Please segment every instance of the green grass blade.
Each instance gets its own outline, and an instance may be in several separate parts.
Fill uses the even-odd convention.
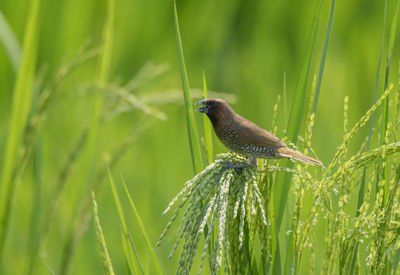
[[[139,270],[136,263],[135,262],[131,262],[131,258],[130,254],[131,249],[128,249],[127,241],[124,234],[123,230],[121,228],[121,237],[123,248],[125,259],[127,266],[129,274],[139,274]]]
[[[212,133],[211,124],[207,116],[203,116],[204,134],[204,141],[207,154],[208,162],[210,165],[213,161],[213,150],[212,137]],[[204,71],[203,72],[203,97],[204,99],[208,98],[206,79]]]
[[[386,17],[387,0],[385,0],[385,5],[383,17],[383,27],[382,34],[381,49],[380,49],[378,65],[376,72],[375,90],[374,99],[374,105],[378,99],[378,95],[379,83],[381,67],[382,63],[383,49],[385,42]],[[366,175],[368,167],[364,166],[363,172],[361,177],[360,188],[358,192],[357,207],[356,211],[355,216],[358,217],[360,213],[360,206],[364,203],[365,185]],[[367,148],[368,152],[371,144],[372,130],[374,126],[375,112],[374,110],[371,115],[368,135]],[[358,250],[358,243],[357,243],[354,250],[350,271],[352,273],[354,272],[356,265]]]
[[[393,258],[393,261],[392,265],[393,273],[391,274],[395,275],[398,267],[398,265],[400,261],[400,249],[397,249]]]
[[[108,252],[108,251],[105,239],[100,221],[98,214],[98,207],[97,203],[95,199],[95,194],[92,190],[92,193],[93,213],[98,243],[99,245],[102,258],[103,258],[104,272],[106,274],[112,275],[115,274],[114,271],[112,264],[111,258]]]
[[[304,108],[306,99],[306,94],[314,51],[318,30],[320,16],[323,1],[319,0],[317,4],[312,25],[309,39],[307,47],[305,59],[303,63],[298,82],[294,101],[290,113],[287,131],[287,136],[291,142],[296,143],[302,121]],[[281,225],[288,195],[290,187],[290,180],[293,174],[289,173],[280,174],[277,176],[277,188],[276,190],[278,199],[275,201],[280,204],[277,208],[276,217],[277,227],[279,231]],[[287,162],[287,167],[289,168],[293,167],[293,162]]]
[[[40,223],[39,223],[41,215],[41,197],[42,175],[41,169],[42,163],[42,159],[41,155],[40,146],[37,142],[34,147],[33,158],[33,170],[34,190],[33,199],[32,212],[30,224],[29,243],[29,257],[28,270],[27,274],[32,274],[37,260],[38,256],[40,241]]]
[[[270,209],[271,231],[272,253],[271,251],[272,257],[272,270],[273,274],[282,274],[281,267],[280,247],[279,246],[279,231],[278,227],[276,223],[276,219],[275,198],[274,199],[275,194],[273,191],[271,194]]]
[[[320,63],[319,72],[317,83],[316,92],[314,102],[313,113],[316,114],[318,103],[319,96],[322,80],[325,64],[328,47],[329,42],[332,28],[335,9],[335,6],[336,0],[332,0],[331,3],[328,21],[327,28],[325,32],[325,36],[324,41],[322,54]]]
[[[324,70],[327,52],[330,38],[335,10],[336,1],[332,0],[330,8],[328,21],[326,29],[322,53],[319,70],[317,83],[315,93],[315,98],[313,99],[314,103],[313,109],[313,113],[316,114],[317,110],[318,102],[320,91]],[[292,260],[293,254],[293,234],[290,234],[286,256],[285,265],[285,274],[291,274],[293,267],[293,258]]]
[[[13,68],[16,74],[18,72],[21,56],[21,48],[15,34],[14,33],[8,23],[2,12],[0,10],[0,40],[4,46]]]
[[[23,54],[14,89],[12,103],[8,138],[6,142],[1,182],[0,205],[0,260],[2,257],[4,244],[6,236],[6,230],[14,186],[13,185],[13,174],[17,152],[21,142],[22,134],[24,130],[31,105],[31,95],[33,84],[34,74],[36,63],[36,58],[38,27],[37,29],[39,14],[40,0],[33,0],[31,4],[30,14],[27,22],[23,45]]]
[[[158,273],[159,274],[163,274],[160,264],[156,256],[153,248],[150,242],[149,238],[147,234],[140,216],[137,210],[133,200],[130,194],[125,181],[123,177],[122,179],[123,185],[125,193],[129,201],[131,208],[131,209],[135,216],[137,222],[139,226],[141,232],[144,238],[145,242],[149,249],[153,260],[153,264],[155,264],[156,269]]]
[[[80,198],[86,187],[92,178],[94,174],[93,166],[96,154],[96,149],[100,123],[103,100],[103,96],[99,90],[92,98],[91,107],[87,108],[92,110],[89,115],[89,125],[86,137],[84,141],[79,163],[80,169],[76,181],[80,182],[80,189],[76,189],[76,194],[75,199]],[[96,78],[99,83],[103,83],[106,82],[110,67],[113,41],[114,13],[114,0],[108,0],[107,13],[103,29],[101,46]],[[62,259],[60,274],[65,274],[69,268],[71,261],[70,263],[71,256]]]
[[[83,150],[83,158],[81,167],[82,175],[82,182],[87,182],[91,174],[91,167],[93,162],[99,129],[99,127],[101,116],[101,112],[103,101],[103,97],[99,91],[93,98],[92,107],[90,118],[90,123],[86,140],[86,144]],[[114,11],[114,0],[109,0],[108,3],[107,16],[103,30],[99,64],[97,68],[97,81],[100,83],[106,83],[111,63],[113,39]]]
[[[134,253],[136,257],[136,260],[140,268],[142,274],[144,274],[144,270],[135,246],[130,234],[127,226],[125,217],[121,203],[114,182],[113,178],[110,171],[109,167],[107,167],[108,181],[109,179],[110,187],[111,187],[114,200],[120,220],[123,232],[124,238],[130,245],[130,248]],[[134,261],[131,257],[130,260],[133,264]]]
[[[174,0],[174,18],[175,34],[177,51],[180,71],[183,90],[185,105],[186,112],[187,122],[188,135],[191,153],[194,172],[197,173],[203,168],[203,163],[201,155],[200,144],[194,114],[193,108],[191,100],[189,83],[188,76],[185,63],[181,38],[179,27],[178,17],[177,12],[176,3]]]
[[[373,104],[375,105],[377,101],[380,77],[380,73],[382,61],[383,52],[385,37],[386,20],[386,16],[387,0],[385,0],[385,4],[383,21],[383,25],[381,45],[378,64],[377,68],[376,77],[374,100]],[[365,185],[366,175],[366,167],[364,167],[364,168],[361,180],[358,198],[356,214],[356,218],[359,214],[359,209],[361,206],[364,200]],[[371,115],[370,122],[369,132],[368,137],[367,146],[366,150],[369,151],[370,147],[371,140],[374,121],[375,115],[375,111],[373,111]],[[356,254],[357,253],[357,249],[356,248],[355,253]]]
[[[390,67],[392,54],[396,38],[396,29],[397,29],[399,5],[400,1],[398,0],[396,6],[392,20],[390,32],[389,45],[386,67],[385,77],[384,90],[388,89],[389,83]],[[385,143],[386,132],[388,128],[389,112],[389,98],[387,97],[384,104],[383,122],[381,132],[381,145]],[[388,194],[390,177],[389,172],[389,166],[387,163],[384,168],[383,175],[385,181],[383,207],[386,202]],[[384,161],[386,162],[389,160],[385,156]]]

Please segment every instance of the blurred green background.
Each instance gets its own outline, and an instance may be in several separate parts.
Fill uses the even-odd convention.
[[[216,1],[193,0],[177,2],[182,39],[191,88],[201,88],[204,69],[209,90],[237,95],[237,103],[232,106],[236,111],[270,131],[274,103],[286,86],[286,102],[281,100],[277,121],[279,137],[283,137],[299,74],[303,61],[316,1],[250,1],[228,0]],[[101,124],[93,172],[104,163],[104,156],[117,148],[128,134],[142,121],[148,126],[111,171],[120,187],[120,174],[125,178],[151,240],[154,245],[168,219],[160,217],[162,212],[173,197],[193,175],[182,96],[168,104],[148,104],[168,115],[168,120],[154,119],[137,109],[122,114]],[[355,0],[337,2],[314,130],[313,147],[323,162],[329,162],[343,136],[343,101],[345,94],[349,96],[349,122],[351,127],[373,102],[377,68],[383,27],[384,1]],[[108,81],[123,86],[138,73],[148,61],[169,67],[164,73],[139,85],[131,92],[141,97],[153,95],[159,100],[181,87],[174,34],[172,1],[160,0],[139,1],[118,0],[115,4],[115,21],[111,69]],[[43,0],[40,6],[38,52],[36,75],[43,75],[42,88],[48,83],[62,66],[74,57],[85,42],[95,47],[99,45],[107,9],[106,1],[77,0],[57,1]],[[81,86],[95,79],[98,57],[77,68],[61,85],[47,112],[47,117],[36,140],[41,159],[41,211],[47,212],[58,173],[88,120],[89,97],[77,91]],[[60,269],[66,240],[74,226],[77,205],[82,199],[82,191],[88,193],[91,183],[76,181],[80,167],[79,161],[73,168],[59,201],[56,205],[54,218],[50,222],[49,232],[40,248],[40,257],[35,264],[35,274],[45,274],[50,266],[57,274]],[[24,274],[27,270],[30,242],[29,235],[33,196],[32,165],[30,161],[22,179],[17,185],[5,250],[7,257],[6,274]],[[100,217],[116,273],[126,272],[120,238],[120,225],[110,190],[107,184],[98,198]],[[8,133],[12,96],[16,75],[4,47],[0,46],[0,156],[4,155],[6,140]],[[87,231],[77,245],[69,271],[73,274],[100,274],[102,267],[94,227],[91,221]],[[21,44],[30,6],[30,0],[1,0],[0,9]],[[314,61],[311,73],[317,74],[330,3],[326,1],[323,5]],[[167,275],[176,271],[178,257],[166,260],[175,236],[170,233],[164,244],[156,252]],[[139,253],[144,263],[151,266],[151,259],[132,216],[130,226]],[[395,47],[390,80],[397,83],[399,52]],[[359,144],[367,134],[368,127],[364,127],[353,144]],[[214,137],[215,153],[228,151]],[[394,1],[388,1],[388,19],[391,20]],[[197,124],[202,130],[202,116],[196,113]],[[32,102],[39,96],[34,92]],[[390,27],[387,23],[386,37]]]

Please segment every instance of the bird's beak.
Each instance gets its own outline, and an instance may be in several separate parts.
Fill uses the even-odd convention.
[[[207,114],[208,112],[208,110],[207,106],[203,106],[205,107],[201,107],[196,110],[198,112],[205,113]],[[206,101],[208,100],[205,99],[203,100],[202,100],[196,103],[196,105],[198,105],[202,104],[206,105]]]

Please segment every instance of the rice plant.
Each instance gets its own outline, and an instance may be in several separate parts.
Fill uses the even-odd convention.
[[[278,173],[289,173],[293,176],[292,191],[295,199],[292,225],[290,231],[289,264],[284,267],[283,272],[299,273],[301,263],[308,260],[301,257],[307,251],[312,254],[316,241],[314,232],[318,224],[326,224],[326,248],[321,269],[321,273],[332,274],[336,272],[351,274],[351,270],[363,270],[363,263],[359,258],[354,261],[353,256],[357,243],[362,243],[367,253],[365,263],[370,274],[381,274],[384,268],[391,268],[390,264],[400,244],[399,210],[400,180],[400,165],[398,158],[400,143],[388,140],[393,134],[390,122],[385,138],[385,144],[366,152],[361,151],[351,156],[345,154],[347,145],[353,138],[357,131],[367,123],[373,111],[384,102],[392,88],[392,84],[370,109],[366,112],[349,132],[346,130],[343,142],[330,163],[319,172],[298,163],[294,169],[270,165],[274,162],[259,162],[258,169],[245,167],[242,171],[226,167],[223,162],[229,161],[235,164],[247,163],[245,158],[232,153],[217,155],[216,160],[192,179],[187,182],[181,192],[173,199],[164,212],[163,216],[175,207],[172,216],[160,238],[158,246],[183,210],[181,220],[176,233],[177,238],[169,257],[173,257],[180,243],[183,243],[177,273],[186,274],[191,272],[194,256],[201,253],[200,273],[208,254],[211,273],[216,275],[222,269],[229,274],[248,273],[270,273],[279,250],[273,250],[274,230],[273,224],[277,227],[273,209],[273,191]],[[344,211],[353,198],[351,194],[361,176],[364,166],[367,167],[368,186],[357,216],[352,216]],[[371,190],[377,175],[374,168],[378,165],[380,157],[390,159],[390,185],[387,198],[384,198],[384,179],[379,182],[375,199],[371,202]],[[307,133],[302,145],[306,153],[311,151],[311,136],[314,119],[314,112],[308,121]],[[306,192],[314,198],[311,206],[304,207],[304,198]],[[345,99],[345,126],[347,122],[348,99]],[[204,248],[199,248],[200,241],[204,233]]]

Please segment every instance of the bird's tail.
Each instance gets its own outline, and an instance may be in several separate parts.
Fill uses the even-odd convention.
[[[278,156],[295,159],[307,164],[314,166],[315,165],[321,165],[323,164],[319,161],[310,157],[302,155],[301,153],[293,150],[287,147],[283,147],[278,149]]]

